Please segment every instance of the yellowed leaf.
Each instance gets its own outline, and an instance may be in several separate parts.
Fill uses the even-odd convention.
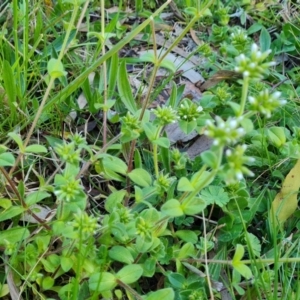
[[[271,223],[275,224],[275,227],[278,223],[281,225],[296,211],[298,204],[297,197],[298,191],[300,187],[300,160],[298,160],[296,164],[290,171],[287,175],[282,185],[281,191],[278,193],[272,203],[270,214],[270,219]]]

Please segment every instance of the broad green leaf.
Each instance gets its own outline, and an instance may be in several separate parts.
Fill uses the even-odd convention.
[[[179,201],[175,199],[171,199],[164,203],[161,208],[161,212],[170,217],[178,217],[183,215],[184,214]]]
[[[11,132],[7,134],[9,135],[8,136],[14,140],[18,145],[19,148],[22,153],[24,152],[24,149],[23,142],[20,135],[15,133],[16,132]]]
[[[148,139],[151,141],[155,140],[156,136],[157,128],[158,130],[157,126],[156,126],[149,122],[145,122],[144,124],[143,122],[143,128]]]
[[[159,58],[156,58],[154,52],[150,50],[151,51],[146,52],[141,55],[139,59],[143,62],[149,62],[155,64],[157,64]],[[165,58],[161,61],[160,66],[161,67],[163,67],[173,72],[174,74],[176,71],[176,67],[174,63],[166,58]]]
[[[115,191],[109,195],[105,202],[104,206],[106,211],[111,213],[115,207],[117,207],[118,204],[122,203],[123,200],[125,195],[126,195],[126,191],[122,190],[118,190],[120,191]]]
[[[110,273],[106,272],[101,272],[103,273],[96,273],[92,275],[91,276],[89,280],[89,286],[90,290],[100,292],[109,291],[113,289],[117,286],[116,279],[114,275]]]
[[[67,72],[64,71],[64,67],[61,61],[57,59],[53,58],[51,58],[48,63],[47,68],[49,74],[53,79],[58,78],[67,75]]]
[[[192,185],[196,187],[200,186],[203,188],[211,183],[214,177],[212,175],[211,177],[211,172],[206,171],[202,172],[201,171],[197,172],[192,176],[191,180],[190,180]]]
[[[141,168],[136,168],[138,169],[135,169],[129,173],[128,172],[128,177],[136,184],[143,187],[147,187],[151,185],[152,181],[151,175],[145,170]]]
[[[186,134],[188,135],[189,134],[194,130],[195,130],[197,126],[197,122],[196,120],[188,122],[189,121],[179,120],[178,124],[179,124],[180,129]]]
[[[270,49],[271,43],[271,37],[268,31],[264,26],[261,30],[260,36],[259,41],[260,39],[260,47],[262,52],[264,52]]]
[[[185,215],[193,215],[197,214],[201,212],[205,209],[207,205],[203,199],[196,197],[195,197],[191,200],[184,200],[182,203],[181,207]]]
[[[26,196],[25,201],[28,206],[30,206],[39,202],[44,199],[51,196],[50,195],[50,194],[46,192],[40,191],[36,191],[31,193]]]
[[[12,206],[12,201],[10,199],[0,198],[0,207],[6,209],[7,209]]]
[[[126,247],[122,246],[113,246],[109,251],[109,257],[115,261],[118,261],[127,264],[132,264],[134,260],[134,259],[131,253]]]
[[[236,246],[236,250],[233,258],[233,264],[238,263],[236,262],[240,262],[244,255],[244,248],[241,244],[237,244]]]
[[[42,278],[42,286],[43,290],[48,290],[52,288],[54,284],[54,278],[53,278],[49,276],[46,276]]]
[[[171,273],[167,275],[167,277],[169,281],[174,288],[179,289],[184,288],[182,287],[186,284],[186,280],[185,278],[182,274],[178,273]]]
[[[175,232],[175,235],[185,242],[189,242],[193,244],[197,243],[198,239],[198,237],[196,233],[194,231],[190,230],[179,230]]]
[[[153,143],[158,145],[164,148],[170,148],[170,140],[168,138],[164,137],[160,137],[160,138],[153,140],[152,141]]]
[[[24,212],[25,209],[21,206],[12,206],[7,209],[1,212],[0,213],[0,222],[6,220],[11,219],[16,216],[19,215]]]
[[[218,158],[216,154],[212,151],[208,150],[209,151],[203,151],[205,152],[201,153],[201,157],[203,161],[203,163],[210,167],[210,168],[215,169],[218,165]]]
[[[153,292],[150,293],[144,297],[142,298],[145,300],[161,300],[159,299],[166,300],[174,300],[175,298],[175,294],[173,289],[171,288],[166,288],[164,289],[163,289]]]
[[[189,178],[184,177],[181,177],[178,183],[177,190],[180,191],[191,192],[195,190],[194,186],[191,183],[188,179]]]
[[[197,9],[194,7],[186,7],[184,10],[185,13],[189,15],[195,16],[197,13]]]
[[[15,227],[13,228],[7,229],[4,231],[0,232],[0,245],[5,245],[6,243],[6,241],[13,244],[19,242],[20,242],[24,239],[28,238],[30,234],[30,232],[27,228],[19,227]]]
[[[0,298],[4,298],[3,297],[8,295],[10,292],[10,290],[8,284],[0,284]]]
[[[132,89],[129,82],[126,67],[126,62],[124,61],[119,65],[119,70],[117,82],[118,89],[121,101],[129,111],[133,114],[137,111],[136,103],[132,94]]]
[[[127,171],[127,165],[124,163],[125,162],[117,157],[107,154],[101,154],[99,157],[100,159],[96,164],[95,168],[98,173],[105,172],[114,172],[119,173],[123,175],[125,175]]]
[[[223,188],[219,186],[213,186],[211,185],[206,188],[202,190],[201,195],[201,199],[203,199],[207,205],[212,204],[216,204],[221,207],[222,207],[227,204],[230,200],[230,199],[227,192],[225,192]]]
[[[269,215],[269,220],[275,227],[278,223],[281,225],[295,212],[298,206],[297,194],[300,187],[300,160],[298,160],[296,164],[287,175],[283,182],[282,187],[280,191],[276,196],[272,203],[271,209]]]
[[[135,264],[131,264],[122,268],[117,274],[116,277],[121,281],[124,283],[129,284],[136,282],[142,275],[143,273],[143,268],[139,265]]]
[[[183,245],[182,248],[181,248],[176,256],[176,258],[180,260],[181,259],[182,259],[193,256],[195,253],[195,248],[193,244],[191,243],[187,243]]]
[[[14,166],[15,162],[15,158],[14,158],[13,154],[9,153],[4,153],[0,154],[0,167],[10,166]]]
[[[258,257],[260,257],[261,247],[260,241],[259,240],[255,235],[251,233],[247,233],[249,241],[250,241],[250,246],[252,250],[254,255]]]
[[[72,267],[74,264],[74,260],[70,257],[62,256],[61,259],[61,267],[64,272],[68,272]]]
[[[253,276],[250,268],[243,263],[239,261],[240,262],[237,262],[233,264],[233,268],[238,272],[244,277],[247,279],[249,279]]]
[[[142,265],[143,271],[143,275],[144,277],[148,277],[152,278],[154,276],[156,269],[156,262],[157,262],[156,258],[152,257],[151,258],[147,258],[143,264]]]
[[[135,250],[140,253],[145,253],[150,249],[153,244],[153,239],[150,241],[145,241],[147,240],[139,236],[137,236],[135,244]]]
[[[283,127],[272,127],[267,130],[267,134],[269,142],[273,145],[278,148],[282,147],[286,142],[286,137],[285,130],[287,130]]]
[[[25,152],[30,153],[47,153],[47,148],[41,145],[35,144],[34,145],[30,145],[25,148]]]

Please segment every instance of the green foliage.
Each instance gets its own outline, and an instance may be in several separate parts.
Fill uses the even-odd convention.
[[[163,32],[170,37],[164,51],[159,51],[157,30],[168,24],[160,13],[169,6],[170,0],[159,7],[157,1],[100,2],[100,15],[98,19],[99,4],[68,0],[48,3],[13,2],[3,8],[6,12],[0,14],[0,80],[0,216],[0,241],[2,260],[0,297],[21,297],[45,299],[177,299],[181,300],[223,298],[222,291],[228,289],[233,299],[280,299],[299,299],[299,214],[297,207],[298,178],[292,167],[300,156],[299,103],[299,69],[294,58],[299,52],[299,21],[292,17],[286,18],[280,13],[281,4],[244,1],[232,1],[225,4],[219,1],[172,1],[173,16],[182,20],[180,33]],[[176,64],[167,57],[172,50],[180,51],[187,37],[201,44],[188,56],[199,55],[206,57],[196,70],[207,80],[201,99],[193,99],[184,91],[187,86],[178,84]],[[211,146],[191,160],[185,152],[194,141],[173,143],[165,128],[175,124],[185,137],[191,134],[205,135]],[[133,53],[141,36],[153,48],[138,57]],[[157,105],[157,94],[169,88],[169,99]],[[156,82],[162,68],[168,73],[163,80]],[[271,215],[274,203],[283,210]],[[279,218],[284,214],[279,227],[273,218]],[[139,69],[138,75],[131,73],[132,68]],[[134,15],[140,17],[132,23]],[[119,5],[117,12],[112,6]]]

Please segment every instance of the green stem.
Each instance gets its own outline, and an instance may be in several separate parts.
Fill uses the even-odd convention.
[[[192,259],[185,259],[181,261],[186,262],[192,263],[195,262],[199,263],[203,263],[207,262],[208,263],[221,264],[226,265],[233,266],[234,264],[233,260],[218,260],[210,259],[212,260],[200,259],[196,259],[190,258]],[[276,259],[278,263],[299,263],[300,261],[300,257],[287,258],[283,257],[283,258]],[[260,264],[273,264],[275,263],[275,259],[257,259],[257,263]],[[253,264],[253,260],[241,260],[240,263],[247,265]]]
[[[244,76],[243,79],[242,94],[240,108],[240,112],[239,110],[238,116],[242,116],[244,112],[247,98],[248,91],[249,85],[249,76]]]
[[[155,172],[156,177],[157,179],[159,175],[158,160],[158,145],[155,143],[153,143],[153,157]],[[155,136],[155,139],[158,139],[163,128],[164,127],[159,127]]]

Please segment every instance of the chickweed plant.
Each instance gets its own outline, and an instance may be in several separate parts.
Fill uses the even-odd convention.
[[[278,53],[283,54],[278,45],[288,46],[285,36],[292,32],[287,29],[280,35],[274,35],[273,43],[267,27],[271,24],[266,21],[249,25],[247,16],[253,12],[255,19],[263,13],[256,5],[252,11],[248,2],[231,1],[227,6],[220,1],[173,1],[172,9],[183,8],[178,17],[185,20],[181,31],[164,53],[157,50],[155,26],[162,21],[161,12],[169,8],[170,0],[155,9],[157,2],[127,1],[133,11],[125,13],[121,2],[118,9],[108,10],[109,4],[103,0],[99,2],[62,0],[32,3],[14,1],[0,3],[1,8],[9,14],[5,19],[0,11],[0,64],[1,70],[0,93],[0,249],[1,253],[0,296],[4,299],[142,299],[189,300],[196,299],[300,299],[299,276],[299,214],[296,210],[300,176],[300,146],[298,88],[292,90],[293,78],[299,77],[296,68],[291,69],[289,77],[279,72]],[[204,40],[194,53],[206,58],[202,66],[197,66],[207,79],[220,69],[225,70],[219,83],[207,89],[197,102],[183,95],[183,87],[176,83],[174,64],[168,60],[168,55],[191,30],[196,30]],[[135,45],[134,37],[141,33],[153,40],[153,53],[131,61],[151,69],[146,93],[142,96],[134,92],[129,80],[128,57],[120,57],[118,52]],[[164,130],[169,124],[176,124],[187,135],[195,131],[213,141],[211,147],[193,159],[171,142]],[[169,70],[168,85],[172,89],[165,104],[152,105],[156,78],[161,67]],[[86,107],[76,101],[81,97],[86,99]],[[269,8],[275,17],[279,5]],[[291,23],[286,23],[295,32],[300,29]],[[210,27],[210,37],[203,30],[204,26]],[[74,111],[76,115],[72,122],[67,122]],[[131,23],[135,15],[144,18]],[[96,125],[91,129],[90,117]],[[126,26],[131,26],[131,31],[126,32]],[[290,51],[297,51],[298,44]]]

